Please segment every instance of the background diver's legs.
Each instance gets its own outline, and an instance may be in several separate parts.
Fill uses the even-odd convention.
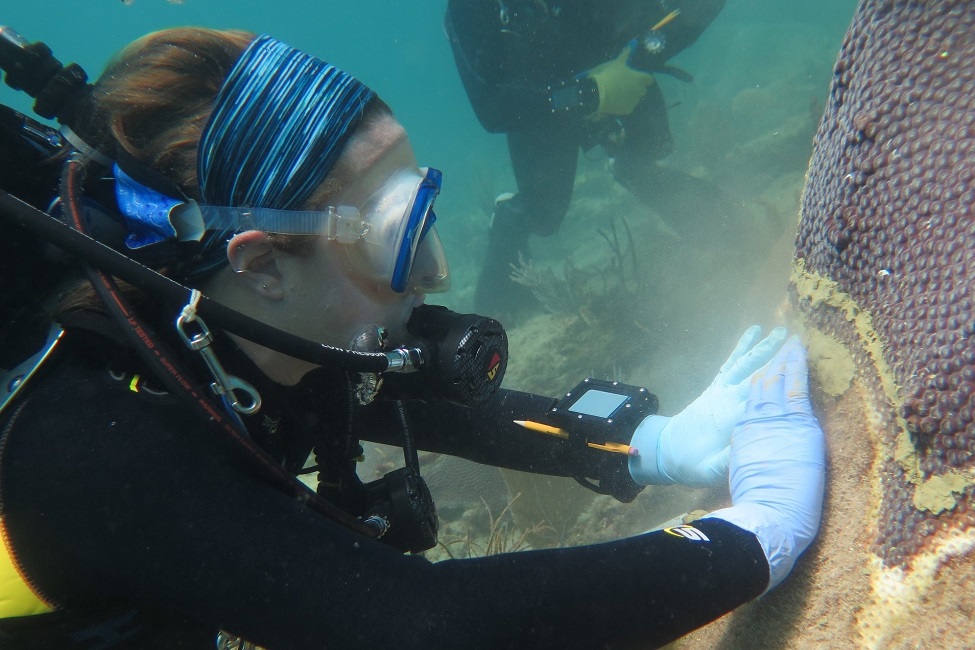
[[[715,185],[704,179],[695,177],[681,170],[658,163],[673,151],[674,144],[670,131],[665,101],[659,87],[655,85],[649,88],[647,95],[631,115],[619,120],[617,130],[604,132],[599,139],[607,153],[613,160],[612,171],[617,181],[626,188],[640,201],[660,214],[661,218],[684,239],[697,242],[717,241],[742,222],[743,209]]]
[[[540,307],[527,288],[510,280],[513,265],[518,265],[519,252],[528,259],[528,234],[547,236],[556,232],[566,213],[571,199],[577,164],[581,126],[577,123],[568,124],[562,120],[554,120],[548,124],[540,127],[508,134],[508,148],[519,193],[512,198],[500,198],[495,206],[484,263],[475,288],[474,307],[478,313],[493,316],[509,316]]]

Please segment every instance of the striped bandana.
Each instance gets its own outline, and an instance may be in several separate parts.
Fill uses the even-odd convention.
[[[203,203],[212,205],[293,209],[302,207],[329,173],[361,119],[365,106],[374,96],[373,91],[351,76],[328,63],[284,44],[263,34],[250,44],[231,70],[216,99],[214,109],[200,139],[197,171]],[[194,274],[204,274],[211,263],[219,265],[219,258],[224,256],[223,246],[232,232],[210,232],[201,243],[200,259]]]

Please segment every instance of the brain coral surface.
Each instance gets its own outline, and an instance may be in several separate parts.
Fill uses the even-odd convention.
[[[878,428],[879,517],[873,549],[886,566],[909,566],[914,557],[952,530],[967,530],[975,524],[975,509],[972,505],[975,470],[975,316],[975,263],[975,3],[964,1],[895,2],[874,0],[861,3],[836,64],[828,106],[818,131],[803,200],[792,297],[811,325],[846,345],[873,393],[873,418]]]

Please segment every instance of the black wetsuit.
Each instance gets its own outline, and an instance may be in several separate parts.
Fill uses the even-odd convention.
[[[716,519],[694,523],[709,541],[658,532],[605,544],[432,563],[357,535],[285,494],[173,395],[154,388],[138,360],[108,328],[103,333],[71,329],[58,350],[0,421],[0,497],[3,538],[23,578],[55,612],[0,620],[0,647],[23,649],[213,648],[217,629],[225,629],[270,649],[305,648],[611,648],[663,644],[759,595],[768,583],[768,566],[755,535]],[[566,475],[614,471],[597,461],[558,451],[559,440],[514,431],[511,419],[536,417],[552,400],[503,390],[485,409],[469,410],[447,404],[408,402],[406,407],[418,446],[510,467]],[[253,376],[268,402],[249,430],[290,470],[301,466],[315,437],[343,432],[364,439],[397,443],[400,430],[390,402],[356,409],[349,431],[345,381],[323,373],[317,384],[277,390]]]
[[[445,24],[461,79],[480,122],[490,132],[505,132],[518,189],[517,207],[525,213],[524,228],[540,236],[555,233],[565,215],[571,198],[579,150],[601,144],[615,160],[613,171],[619,181],[639,197],[650,201],[666,187],[650,187],[661,173],[654,162],[670,154],[673,147],[663,95],[655,83],[650,89],[631,115],[601,120],[588,119],[598,104],[584,101],[573,109],[552,111],[552,89],[573,81],[579,74],[616,57],[630,40],[644,34],[674,11],[680,12],[659,30],[660,52],[641,56],[642,67],[650,71],[666,70],[667,61],[693,43],[723,8],[724,0],[574,0],[570,2],[530,0],[449,0]]]

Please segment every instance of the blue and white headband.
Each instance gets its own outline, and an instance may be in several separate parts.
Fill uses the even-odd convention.
[[[294,209],[303,205],[326,178],[360,122],[366,105],[375,95],[367,86],[332,65],[263,34],[248,46],[232,68],[216,98],[214,108],[199,141],[197,174],[203,205],[282,209]],[[176,238],[176,233],[169,221],[169,211],[183,199],[167,197],[140,184],[117,170],[117,196],[130,230],[129,247],[138,248]],[[225,243],[237,228],[229,225],[204,234],[187,274],[198,277],[218,268],[226,261]]]
[[[227,77],[216,99],[214,109],[199,141],[198,178],[204,204],[288,209],[300,206],[307,201],[331,170],[374,93],[358,80],[328,63],[284,44],[263,34],[248,46]]]

